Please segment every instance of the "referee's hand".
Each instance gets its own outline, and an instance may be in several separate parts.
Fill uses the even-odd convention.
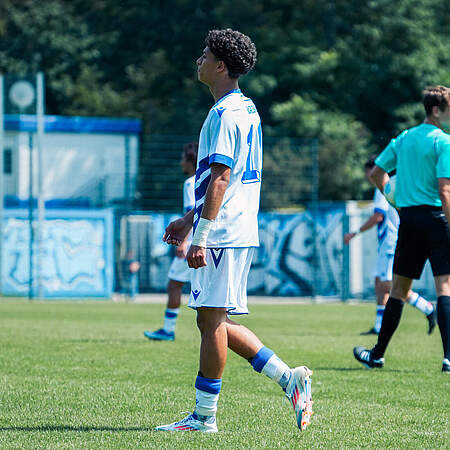
[[[207,265],[206,260],[206,248],[200,247],[195,245],[191,245],[186,256],[186,259],[190,268],[198,269]]]

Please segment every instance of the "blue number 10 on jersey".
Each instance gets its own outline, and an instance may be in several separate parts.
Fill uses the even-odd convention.
[[[241,181],[245,184],[252,183],[261,182],[261,169],[259,166],[259,156],[256,152],[252,152],[252,145],[255,139],[254,132],[254,125],[252,124],[249,132],[247,137],[248,153],[246,164],[246,169],[243,173]],[[261,149],[262,145],[262,137],[261,124],[259,124],[256,138],[257,138]]]

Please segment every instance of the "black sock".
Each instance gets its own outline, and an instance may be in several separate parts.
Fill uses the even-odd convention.
[[[437,319],[439,327],[443,345],[444,353],[444,358],[450,359],[450,296],[439,296],[437,303]]]
[[[390,296],[385,308],[380,332],[378,337],[378,341],[373,350],[373,358],[378,359],[383,357],[389,342],[399,324],[401,317],[404,304],[402,300],[391,297]]]

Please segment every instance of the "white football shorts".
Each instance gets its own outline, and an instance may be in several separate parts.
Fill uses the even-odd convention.
[[[376,266],[376,270],[375,277],[379,277],[380,281],[392,281],[393,277],[393,271],[394,253],[389,252],[384,252],[380,251],[382,252],[378,252]]]
[[[194,309],[202,307],[209,307],[226,308],[229,315],[248,314],[247,301],[247,280],[254,252],[254,247],[249,248],[230,248],[206,249],[206,254],[207,266],[192,271],[191,291],[188,306]]]
[[[188,264],[185,258],[181,258],[175,257],[173,260],[169,269],[168,275],[168,279],[184,283],[191,281],[191,274],[194,269],[189,268]]]

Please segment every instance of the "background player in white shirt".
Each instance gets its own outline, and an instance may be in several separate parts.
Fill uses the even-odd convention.
[[[194,431],[217,432],[215,415],[228,348],[249,361],[255,370],[263,373],[280,385],[293,405],[299,429],[305,429],[310,422],[311,410],[310,370],[303,366],[291,369],[258,339],[250,330],[228,318],[228,314],[247,314],[247,278],[254,248],[259,245],[257,216],[258,212],[262,164],[262,136],[260,120],[255,105],[239,91],[238,78],[251,70],[256,62],[256,49],[250,38],[236,31],[228,29],[210,31],[207,36],[203,53],[197,61],[199,80],[208,86],[216,102],[210,111],[201,130],[195,187],[196,209],[169,225],[163,238],[167,243],[178,245],[194,225],[193,241],[187,255],[188,265],[196,269],[192,277],[192,289],[189,305],[197,311],[197,324],[201,333],[200,366],[196,382],[196,405],[194,411],[182,420],[155,428],[162,431]]]
[[[377,224],[378,228],[378,250],[375,277],[375,289],[377,304],[375,324],[368,332],[360,333],[363,335],[374,334],[378,335],[380,331],[383,316],[386,304],[389,298],[393,275],[393,263],[400,219],[396,209],[389,204],[383,194],[376,187],[374,197],[374,213],[360,228],[357,232],[347,233],[344,237],[344,243],[347,244],[356,236],[360,233],[368,230]],[[436,324],[435,315],[435,309],[432,303],[428,301],[415,292],[410,291],[408,295],[408,303],[422,312],[426,317],[428,324],[428,334],[431,334]],[[373,183],[369,175],[375,164],[376,154],[368,159],[364,166],[366,177],[372,185]]]
[[[192,269],[189,268],[186,259],[186,254],[191,242],[191,233],[189,233],[176,249],[176,255],[173,260],[169,270],[168,276],[169,280],[167,289],[168,293],[168,299],[164,317],[164,323],[163,327],[153,332],[145,331],[144,336],[152,340],[174,341],[175,337],[175,329],[180,307],[182,291],[184,284],[191,281],[191,275]],[[183,209],[185,214],[195,207],[195,197],[194,193],[195,173],[197,163],[198,143],[193,142],[184,145],[180,164],[184,174],[188,175],[183,186]]]

